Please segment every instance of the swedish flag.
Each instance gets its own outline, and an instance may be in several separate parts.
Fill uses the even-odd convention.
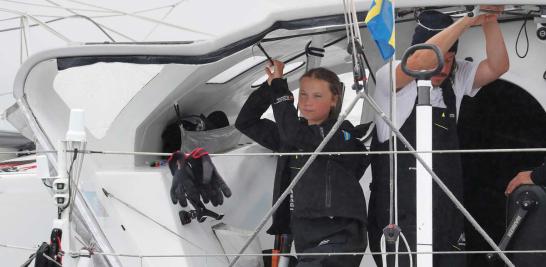
[[[395,42],[394,21],[392,0],[373,0],[372,5],[366,16],[365,22],[367,27],[376,43],[384,60],[388,59],[395,53]]]

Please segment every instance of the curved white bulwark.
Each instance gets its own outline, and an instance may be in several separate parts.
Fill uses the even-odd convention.
[[[29,58],[18,71],[13,88],[17,105],[7,117],[19,118],[19,131],[32,131],[40,150],[55,150],[67,132],[70,109],[84,108],[87,148],[94,150],[133,151],[162,151],[161,135],[164,128],[176,118],[172,104],[178,103],[183,115],[207,115],[216,110],[224,111],[232,125],[242,104],[253,89],[249,86],[263,75],[264,61],[222,84],[206,82],[230,67],[253,56],[261,56],[261,52],[252,45],[264,36],[268,38],[337,29],[342,31],[323,34],[326,44],[345,36],[344,26],[335,21],[316,27],[305,26],[301,29],[280,29],[268,32],[278,22],[295,23],[301,20],[311,23],[320,23],[312,18],[343,15],[342,1],[218,1],[184,26],[205,34],[195,34],[195,42],[183,44],[170,43],[154,44],[98,44],[78,45],[42,52]],[[182,207],[172,205],[169,194],[171,176],[167,167],[149,167],[159,157],[89,154],[84,157],[80,183],[81,196],[76,203],[76,209],[85,222],[73,221],[80,238],[85,242],[95,238],[102,250],[116,253],[156,255],[227,253],[211,230],[216,221],[195,222],[182,226],[177,215]],[[0,227],[1,242],[28,247],[47,240],[56,211],[49,191],[34,174],[8,176],[0,173],[0,210],[9,210],[11,215],[2,221],[6,227]],[[239,229],[252,230],[270,206],[275,161],[274,157],[214,157],[214,163],[235,194],[222,207],[209,207],[226,215],[222,222]],[[546,108],[546,81],[541,78],[546,60],[546,44],[533,37],[536,24],[528,21],[530,52],[525,59],[518,59],[513,49],[521,20],[502,24],[511,62],[511,70],[501,77],[523,87]],[[228,257],[142,258],[143,266],[226,266]],[[301,53],[311,36],[262,43],[272,57],[285,60]],[[346,60],[346,40],[327,47],[322,65],[333,69],[340,74],[350,72],[352,67]],[[473,27],[461,38],[459,54],[462,58],[470,56],[477,60],[484,58],[482,30]],[[100,62],[59,70],[59,64],[66,64],[68,59],[94,59],[98,57],[139,60],[154,64],[141,64],[118,62]],[[140,258],[110,256],[106,258],[93,258],[94,266],[104,266],[106,261],[112,266],[140,266]],[[408,46],[414,21],[397,24],[397,56]],[[364,42],[373,70],[384,64],[367,32],[363,30]],[[9,266],[22,263],[30,253],[1,248],[0,255],[18,255],[3,258],[11,261]],[[267,151],[243,137],[240,145],[226,152],[263,152]],[[105,196],[102,188],[163,225],[162,227],[121,203]],[[531,1],[480,1],[489,4],[541,4],[541,0]],[[287,77],[292,88],[297,88],[297,80],[305,68],[299,68]],[[260,233],[259,240],[262,249],[272,248],[271,236]],[[411,7],[423,5],[421,0],[396,2],[397,7]],[[357,1],[357,10],[367,10],[371,1]],[[83,246],[74,239],[66,250],[77,251]],[[435,6],[450,5],[449,1],[427,1],[427,5]],[[195,60],[189,64],[160,62],[189,59]],[[52,168],[57,168],[56,157],[48,154]],[[369,171],[362,182],[366,193]],[[364,118],[370,118],[369,110],[364,106]],[[188,11],[197,12],[191,1]],[[459,5],[476,3],[472,1],[460,1]],[[12,203],[21,203],[21,208],[15,209]],[[367,256],[363,264],[371,264]],[[306,61],[304,55],[296,60]],[[178,234],[166,231],[164,226]]]

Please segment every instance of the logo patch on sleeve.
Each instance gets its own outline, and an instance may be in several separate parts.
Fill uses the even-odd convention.
[[[344,130],[342,130],[343,137],[345,141],[349,141],[351,138],[351,134],[348,132]]]
[[[278,104],[282,102],[289,101],[294,99],[292,95],[287,95],[277,98],[273,104]]]

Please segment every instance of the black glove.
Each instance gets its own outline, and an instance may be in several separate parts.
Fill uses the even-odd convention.
[[[183,207],[187,207],[187,199],[195,206],[204,206],[200,200],[200,192],[195,182],[195,178],[192,173],[192,169],[188,165],[183,155],[179,152],[175,152],[169,159],[168,164],[172,174],[173,174],[173,178],[170,190],[171,201],[175,204],[179,203]]]
[[[175,169],[173,177],[170,192],[171,199],[173,204],[181,203],[179,204],[183,207],[187,207],[187,202],[184,188],[181,182],[183,178],[183,171],[179,169]]]
[[[208,153],[203,148],[195,148],[188,156],[186,160],[188,164],[192,169],[196,184],[198,184],[199,190],[204,203],[208,203],[210,201],[213,206],[223,205],[224,196],[229,198],[231,195],[231,191],[216,169]]]
[[[204,173],[210,173],[210,178],[208,183],[203,184],[205,191],[204,189],[205,194],[214,206],[223,205],[224,196],[229,198],[232,194],[230,189],[216,169],[211,160],[210,156],[206,155],[202,157],[203,169]],[[207,170],[210,169],[210,171]]]
[[[213,206],[223,205],[224,197],[230,197],[232,193],[227,185],[214,166],[208,152],[201,148],[197,148],[185,156],[178,152],[173,153],[169,160],[169,167],[173,176],[170,193],[173,204],[180,203],[183,207],[187,206],[187,199],[196,207],[204,207],[201,198],[204,203],[212,202]]]

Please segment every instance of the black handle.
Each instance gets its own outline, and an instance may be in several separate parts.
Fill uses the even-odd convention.
[[[415,78],[418,80],[429,80],[433,76],[439,73],[442,69],[444,65],[444,59],[443,55],[440,50],[436,45],[430,44],[418,44],[410,47],[405,51],[402,59],[401,66],[403,72],[407,75]],[[429,49],[433,51],[438,61],[438,63],[435,69],[425,70],[410,70],[407,66],[407,60],[415,51],[420,50],[425,50]]]

